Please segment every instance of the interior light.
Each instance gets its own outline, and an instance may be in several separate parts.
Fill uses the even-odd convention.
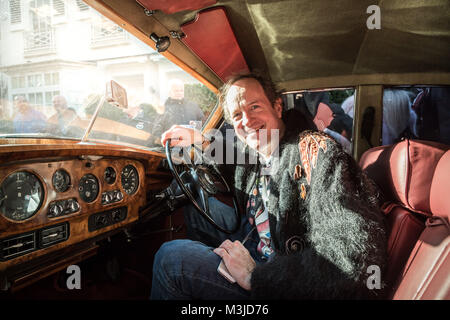
[[[159,36],[154,33],[151,33],[150,38],[156,43],[156,47],[158,52],[163,52],[167,50],[170,45],[170,40],[168,36],[159,37]]]

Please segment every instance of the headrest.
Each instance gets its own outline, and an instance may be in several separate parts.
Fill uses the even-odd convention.
[[[447,217],[450,221],[450,192],[449,194],[450,186],[450,149],[442,156],[437,165],[435,171],[433,179],[431,186],[430,197],[430,201],[431,211],[434,215],[442,217]]]
[[[373,148],[365,152],[360,161],[361,168],[379,185],[387,199],[397,202],[409,210],[429,216],[433,214],[432,208],[441,208],[441,205],[434,204],[431,207],[430,197],[431,187],[434,182],[436,195],[433,199],[441,192],[440,186],[445,178],[435,178],[435,173],[437,166],[444,154],[450,147],[446,145],[428,141],[412,140],[407,139],[396,144],[392,145]],[[450,168],[444,164],[438,170],[444,170]]]

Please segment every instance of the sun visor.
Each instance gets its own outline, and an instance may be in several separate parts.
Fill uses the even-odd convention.
[[[147,9],[151,11],[155,11],[157,10],[161,11],[166,14],[171,14],[182,11],[189,10],[198,10],[215,4],[217,0],[185,0],[181,1],[177,0],[135,0],[140,4]]]
[[[248,72],[249,69],[227,17],[224,7],[215,7],[198,12],[194,20],[181,26],[181,29],[186,36],[181,40],[224,81],[233,74],[243,72]]]

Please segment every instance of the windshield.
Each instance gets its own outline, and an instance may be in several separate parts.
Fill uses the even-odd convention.
[[[10,1],[0,0],[0,137],[39,137],[64,138],[120,144],[150,148],[160,146],[160,134],[175,124],[195,125],[200,128],[216,104],[216,96],[197,80],[144,43],[82,2],[75,0],[56,1],[52,0],[22,0]],[[126,91],[125,105],[119,106],[109,100],[111,79]]]

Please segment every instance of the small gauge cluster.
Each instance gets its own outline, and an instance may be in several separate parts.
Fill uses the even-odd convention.
[[[139,185],[139,176],[137,168],[132,164],[124,164],[119,168],[107,164],[102,174],[98,174],[98,170],[94,173],[86,173],[77,181],[68,169],[59,168],[51,174],[51,187],[61,198],[64,194],[68,195],[66,199],[54,200],[49,203],[47,213],[48,218],[59,217],[79,212],[81,207],[80,202],[92,203],[101,197],[101,205],[108,205],[123,201],[124,194],[132,195],[137,192]],[[19,222],[30,218],[36,214],[43,205],[46,197],[45,179],[31,168],[12,172],[0,181],[0,214],[10,220]],[[74,197],[73,193],[74,187],[80,198]],[[110,190],[100,190],[105,188]]]
[[[78,186],[78,191],[81,199],[85,202],[90,203],[96,200],[100,190],[100,185],[99,181],[95,175],[90,173],[83,176],[80,180]],[[138,172],[135,166],[131,164],[129,164],[124,167],[120,173],[120,180],[123,190],[129,195],[136,193],[139,185],[139,177]],[[117,189],[113,190],[109,190],[102,193],[101,199],[103,205],[106,205],[121,201],[124,197],[121,191]],[[114,185],[117,181],[117,176],[116,171],[113,167],[109,166],[104,169],[103,178],[107,185]]]

